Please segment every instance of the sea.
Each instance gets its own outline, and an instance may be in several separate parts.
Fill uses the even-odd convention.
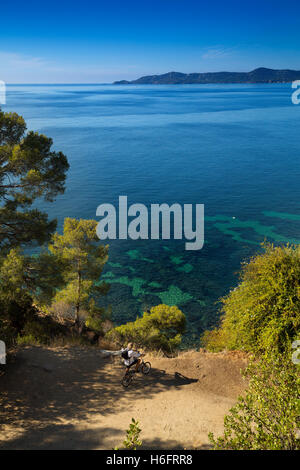
[[[198,344],[202,332],[218,324],[220,317],[220,300],[238,285],[241,265],[263,249],[262,243],[267,242],[275,244],[300,243],[300,106],[292,104],[292,84],[189,85],[46,85],[7,85],[7,104],[1,110],[18,112],[26,119],[28,129],[40,132],[53,139],[53,148],[66,154],[70,163],[65,192],[52,203],[38,201],[37,206],[58,220],[58,231],[62,231],[64,218],[69,217],[99,220],[95,211],[100,204],[113,204],[118,211],[119,196],[128,196],[128,205],[139,203],[151,208],[151,204],[205,204],[204,245],[201,250],[191,251],[185,249],[185,240],[105,240],[109,245],[109,258],[101,278],[111,284],[110,291],[103,302],[112,309],[112,318],[117,325],[134,320],[147,309],[159,304],[177,305],[187,316],[187,331],[183,340],[186,346]]]

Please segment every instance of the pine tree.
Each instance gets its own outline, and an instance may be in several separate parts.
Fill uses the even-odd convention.
[[[89,311],[89,315],[88,322],[95,324],[97,318],[104,314],[104,310],[97,306],[98,302],[108,291],[109,285],[99,280],[104,266],[108,259],[108,246],[100,245],[99,240],[96,234],[96,229],[97,221],[90,220],[66,218],[64,224],[64,229],[63,236],[57,233],[53,235],[52,242],[49,246],[50,252],[61,259],[65,265],[64,274],[66,285],[62,290],[58,292],[55,298],[56,301],[63,301],[72,306],[74,310],[74,316],[75,324],[79,327],[79,315],[81,310],[85,309]]]
[[[52,140],[44,135],[33,132],[26,133],[26,124],[23,118],[15,113],[3,113],[0,109],[0,248],[2,253],[12,247],[35,242],[41,245],[48,240],[56,227],[56,220],[48,220],[48,215],[36,209],[32,209],[32,205],[37,198],[43,198],[48,201],[53,201],[57,195],[64,192],[64,185],[67,171],[69,167],[67,159],[63,153],[51,151]]]

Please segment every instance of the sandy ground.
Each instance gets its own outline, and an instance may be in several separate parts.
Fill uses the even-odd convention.
[[[97,349],[76,347],[28,347],[17,352],[14,358],[0,377],[0,449],[111,449],[121,443],[132,417],[139,420],[142,431],[143,448],[158,449],[209,448],[208,432],[212,431],[216,434],[222,434],[224,416],[246,385],[240,375],[240,369],[245,367],[246,359],[239,353],[225,353],[215,354],[191,351],[172,359],[147,357],[153,365],[149,376],[135,375],[134,382],[125,390],[120,383],[124,370],[119,359],[103,358]]]

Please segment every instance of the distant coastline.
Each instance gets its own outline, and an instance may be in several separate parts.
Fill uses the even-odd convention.
[[[115,85],[132,84],[159,84],[212,84],[216,84],[255,83],[289,83],[296,80],[300,80],[300,71],[290,70],[280,70],[264,68],[258,68],[249,72],[220,72],[198,73],[191,73],[187,74],[178,72],[170,72],[160,75],[151,75],[142,77],[131,81],[123,80],[114,82]]]

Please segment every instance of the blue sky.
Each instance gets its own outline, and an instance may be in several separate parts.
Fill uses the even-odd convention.
[[[120,79],[132,79],[149,74],[165,73],[172,70],[185,72],[230,71],[248,71],[261,66],[276,68],[291,68],[300,70],[300,3],[296,1],[285,2],[274,0],[213,1],[175,0],[154,0],[72,1],[64,0],[47,2],[29,1],[1,2],[0,11],[0,79],[10,83],[105,83]]]

